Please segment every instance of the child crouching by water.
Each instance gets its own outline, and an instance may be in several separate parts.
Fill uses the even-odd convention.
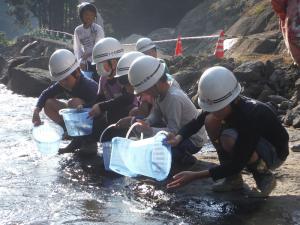
[[[253,197],[265,197],[269,195],[276,185],[276,180],[271,170],[279,167],[286,159],[289,153],[288,146],[289,135],[278,119],[273,111],[265,104],[255,100],[240,95],[241,87],[231,71],[223,67],[218,66],[206,70],[200,79],[198,90],[198,101],[200,106],[204,111],[198,117],[187,124],[175,135],[170,134],[168,140],[169,144],[176,146],[184,140],[192,135],[205,125],[206,130],[218,154],[220,165],[207,170],[199,171],[186,171],[179,173],[174,176],[174,180],[167,185],[168,188],[176,188],[197,179],[201,179],[211,177],[214,181],[225,178],[223,182],[218,183],[213,186],[213,190],[220,192],[239,190],[244,187],[241,173],[242,169],[246,168],[251,172],[258,188],[249,194]]]

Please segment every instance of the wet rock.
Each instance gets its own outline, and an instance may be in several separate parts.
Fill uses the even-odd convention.
[[[36,40],[32,42],[25,45],[20,51],[20,55],[24,55],[22,56],[29,55],[33,55],[33,51],[38,45],[38,41]]]
[[[289,102],[289,100],[279,95],[269,95],[268,98],[268,100],[274,103],[275,104],[280,104],[285,101],[288,102]]]
[[[296,80],[295,85],[295,91],[293,97],[290,99],[296,104],[298,104],[300,101],[300,78]]]
[[[300,152],[300,144],[295,145],[291,146],[291,150],[294,152]]]
[[[13,68],[28,61],[28,59],[29,61],[31,57],[29,56],[19,56],[21,57],[16,57],[11,60],[8,61],[9,65],[8,66],[9,68]]]
[[[293,102],[289,101],[284,101],[280,103],[279,108],[279,109],[283,110],[287,110],[292,108],[293,104]]]
[[[239,81],[244,82],[253,82],[258,81],[262,79],[264,75],[264,63],[259,61],[251,61],[249,62],[243,63],[243,64],[236,68],[233,71]]]
[[[289,126],[291,126],[291,125],[296,128],[299,128],[300,126],[300,105],[299,105],[294,108],[290,110],[288,110],[284,120],[284,123]]]
[[[38,57],[40,58],[35,58],[31,59],[24,63],[23,62],[23,67],[26,68],[37,68],[45,70],[48,70],[49,58],[50,57]]]
[[[174,79],[179,83],[181,87],[185,92],[189,92],[190,87],[191,89],[191,84],[195,83],[200,77],[201,76],[201,72],[192,70],[192,68],[188,69],[188,67],[186,70],[180,71],[174,74],[173,75]]]
[[[272,82],[277,82],[282,78],[280,77],[284,76],[284,71],[281,69],[276,69],[272,74],[269,79],[271,83]]]
[[[263,85],[258,83],[244,83],[243,88],[244,86],[244,89],[243,94],[249,97],[254,98],[258,98],[261,93],[263,90]]]
[[[49,72],[46,70],[44,70],[36,68],[25,68],[25,67],[21,65],[10,69],[9,78],[7,85],[8,88],[17,93],[20,94],[28,96],[36,97],[40,95],[43,90],[48,87],[51,82],[49,78]]]
[[[264,73],[265,71],[266,77],[270,77],[273,73],[275,69],[275,67],[274,63],[268,60],[265,64]]]
[[[263,102],[269,101],[268,100],[268,96],[275,94],[275,93],[268,85],[264,85],[263,88],[262,92],[260,94],[257,98],[259,100]]]

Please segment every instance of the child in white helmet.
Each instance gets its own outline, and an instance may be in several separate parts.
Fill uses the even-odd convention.
[[[42,124],[40,117],[41,110],[44,109],[45,114],[54,122],[64,127],[64,122],[62,117],[59,113],[59,110],[65,108],[76,108],[80,106],[93,104],[96,100],[97,96],[97,90],[98,86],[96,82],[83,76],[80,71],[78,62],[74,54],[68,50],[64,49],[59,49],[52,54],[49,61],[49,67],[51,78],[57,83],[55,83],[41,93],[33,113],[32,120],[34,126],[38,126]],[[68,147],[59,151],[61,153],[73,152],[80,147],[80,142],[77,140],[72,142]],[[58,99],[58,96],[65,94],[72,97],[66,102]]]
[[[144,37],[145,38],[140,38],[136,43],[136,51],[142,52],[143,54],[151,56],[155,58],[157,58],[163,63],[165,64],[165,68],[167,73],[169,74],[169,70],[167,66],[165,61],[162,59],[158,58],[157,50],[157,48],[155,44],[150,38]],[[168,77],[171,78],[171,76]]]
[[[165,65],[155,58],[150,56],[141,56],[132,63],[129,70],[129,80],[134,89],[136,95],[148,94],[154,98],[154,106],[148,117],[144,120],[138,120],[140,123],[136,130],[143,133],[148,136],[154,135],[159,131],[163,130],[171,132],[176,132],[183,126],[189,122],[191,118],[197,118],[199,112],[186,94],[182,91],[178,85],[174,85],[174,81],[168,79],[165,69]],[[195,134],[176,147],[172,149],[172,153],[174,165],[186,166],[190,166],[196,162],[196,158],[192,155],[199,152],[206,140],[206,135],[204,129],[201,129]]]
[[[174,79],[172,76],[173,75],[170,75],[168,67],[166,63],[163,59],[158,58],[157,50],[157,48],[155,44],[150,38],[145,37],[139,39],[136,44],[136,51],[142,52],[143,54],[151,56],[155,58],[157,58],[165,65],[165,71],[169,80],[174,82],[174,85],[178,85],[179,88],[180,86]],[[154,102],[154,100],[151,96],[144,93],[141,97],[143,100],[144,98],[144,102],[148,102],[150,106],[148,107],[149,109],[148,111],[144,110],[147,117],[149,114],[151,109]],[[138,115],[140,112],[140,110],[136,109],[138,110],[134,110],[130,113],[134,116],[134,115]]]
[[[74,33],[74,52],[77,59],[80,63],[80,67],[82,71],[87,71],[93,73],[93,78],[96,79],[96,71],[95,66],[91,65],[92,59],[92,51],[94,46],[100,39],[104,38],[104,32],[103,28],[99,25],[95,23],[95,20],[97,15],[97,11],[96,7],[92,4],[87,2],[84,2],[78,5],[78,11],[80,19],[82,22],[82,24],[76,27]]]
[[[207,132],[218,154],[220,165],[209,169],[196,172],[186,171],[180,173],[174,176],[174,180],[168,184],[168,188],[175,188],[197,179],[201,179],[210,177],[214,180],[226,178],[224,181],[218,183],[213,186],[213,191],[222,192],[238,190],[243,188],[243,182],[241,174],[242,169],[247,168],[253,175],[257,188],[248,195],[255,197],[267,197],[275,186],[276,182],[275,178],[271,170],[279,167],[286,159],[289,153],[288,146],[289,135],[278,119],[275,113],[268,105],[255,100],[240,95],[241,87],[232,72],[223,67],[217,66],[208,69],[204,72],[199,81],[198,92],[198,99],[199,105],[204,111],[198,117],[187,124],[174,135],[169,136],[169,142],[172,146],[176,146],[205,126]]]
[[[124,50],[122,46],[119,41],[111,37],[107,37],[97,42],[93,50],[93,60],[96,65],[97,72],[100,76],[99,81],[98,96],[97,103],[93,105],[92,109],[89,114],[90,116],[99,120],[101,118],[106,117],[106,124],[102,121],[97,122],[98,127],[95,133],[95,139],[101,134],[101,130],[106,126],[110,124],[115,123],[120,119],[129,115],[130,110],[138,105],[137,100],[133,93],[129,92],[126,88],[126,84],[122,83],[116,76],[116,70],[117,64],[119,60],[124,54]]]

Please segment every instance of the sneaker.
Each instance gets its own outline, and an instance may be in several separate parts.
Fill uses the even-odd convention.
[[[81,144],[81,140],[77,138],[73,139],[65,148],[60,148],[58,152],[58,154],[73,153],[78,149],[80,148]]]
[[[80,154],[78,155],[84,156],[93,155],[97,154],[98,149],[97,142],[84,142],[80,148],[78,152]]]
[[[248,166],[249,171],[251,172],[256,183],[257,189],[254,189],[250,195],[248,196],[251,197],[268,197],[269,195],[275,187],[276,185],[276,179],[274,175],[268,168],[265,162],[261,159],[258,160],[258,161],[253,164]]]
[[[228,192],[235,191],[243,189],[243,181],[242,176],[239,172],[239,174],[228,177],[227,177],[222,181],[217,183],[212,186],[212,191],[217,192]]]
[[[273,173],[269,170],[262,173],[253,173],[253,177],[256,183],[257,187],[257,189],[253,189],[253,190],[249,195],[249,197],[268,197],[269,195],[273,190],[276,186],[276,179]]]

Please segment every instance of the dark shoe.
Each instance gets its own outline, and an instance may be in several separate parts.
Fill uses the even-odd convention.
[[[80,148],[81,144],[81,140],[76,138],[77,139],[73,139],[65,148],[60,148],[58,152],[58,154],[73,153],[78,149]]]
[[[243,181],[242,176],[239,172],[239,174],[228,177],[227,177],[222,181],[217,183],[212,186],[212,191],[217,192],[228,192],[235,191],[243,189]]]
[[[80,154],[78,155],[84,156],[93,155],[97,154],[98,149],[97,142],[84,142],[80,148],[78,152]]]
[[[257,189],[254,189],[253,192],[249,194],[249,197],[268,197],[271,192],[272,192],[276,185],[276,180],[274,174],[268,169],[266,163],[262,160],[260,159],[252,165],[247,166],[249,170],[252,174],[257,186]]]

